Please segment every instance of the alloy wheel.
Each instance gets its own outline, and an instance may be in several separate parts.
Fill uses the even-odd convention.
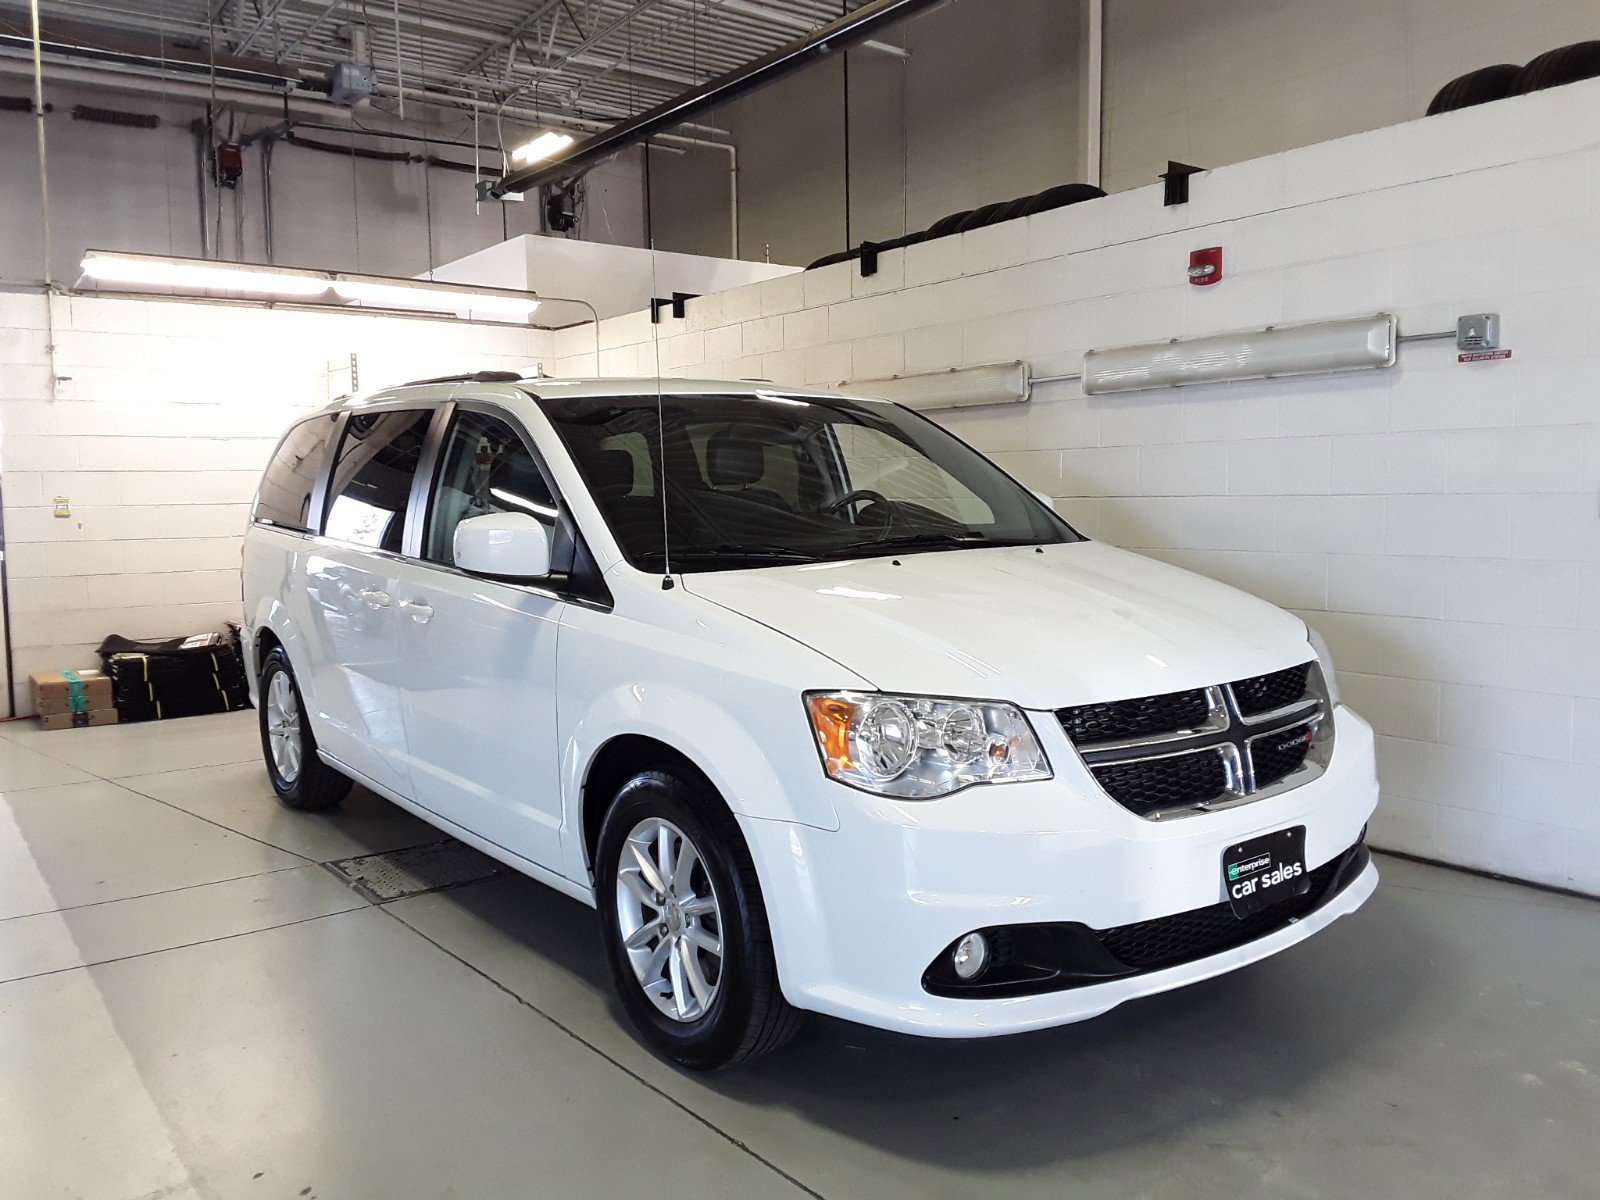
[[[701,853],[683,831],[668,821],[652,817],[638,823],[623,843],[619,856],[616,890],[617,930],[639,985],[658,1009],[671,1019],[687,1024],[708,1014],[721,984],[723,968],[723,926],[717,897]]]
[[[266,701],[266,726],[269,748],[276,772],[285,785],[293,785],[300,775],[302,748],[298,699],[289,676],[281,670],[273,674],[268,686]]]

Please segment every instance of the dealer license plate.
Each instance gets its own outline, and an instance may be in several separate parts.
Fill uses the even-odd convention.
[[[1284,900],[1304,894],[1309,890],[1310,880],[1305,864],[1305,826],[1295,826],[1229,846],[1223,855],[1222,866],[1223,883],[1235,916],[1242,919]]]

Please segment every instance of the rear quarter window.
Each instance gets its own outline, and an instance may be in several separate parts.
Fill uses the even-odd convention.
[[[262,478],[252,512],[253,522],[304,532],[311,531],[311,497],[326,467],[328,447],[337,428],[338,414],[315,417],[297,424],[291,428],[280,443]]]

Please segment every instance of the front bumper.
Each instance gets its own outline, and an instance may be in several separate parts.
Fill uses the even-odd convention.
[[[1376,888],[1377,874],[1369,861],[1307,913],[1244,944],[1175,965],[1031,994],[978,997],[934,994],[923,982],[928,965],[954,940],[975,929],[1066,923],[1105,931],[1222,903],[1221,854],[1229,844],[1291,825],[1305,825],[1307,869],[1329,865],[1357,844],[1377,801],[1372,731],[1356,714],[1342,707],[1336,711],[1337,748],[1324,775],[1304,786],[1236,808],[1159,822],[1141,820],[1104,797],[1049,714],[1029,714],[1056,774],[1050,781],[973,788],[936,801],[916,803],[880,799],[827,782],[842,822],[837,832],[751,818],[741,821],[763,885],[785,995],[797,1006],[884,1028],[932,1036],[969,1037],[1015,1032],[1088,1019],[1131,999],[1215,976],[1283,950],[1361,905]]]

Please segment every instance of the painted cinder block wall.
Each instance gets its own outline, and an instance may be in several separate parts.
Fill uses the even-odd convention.
[[[546,354],[548,333],[527,327],[466,325],[437,320],[169,301],[0,293],[0,450],[17,711],[27,713],[27,674],[96,664],[95,648],[108,633],[151,638],[212,629],[240,616],[240,544],[255,486],[277,440],[292,418],[350,390],[349,357],[356,354],[361,391],[461,370],[526,368]],[[54,516],[55,497],[69,501],[71,517]]]
[[[1600,82],[1590,82],[1340,139],[1196,176],[1189,205],[1164,209],[1157,186],[888,253],[871,279],[845,264],[690,302],[686,319],[653,328],[643,313],[603,323],[598,368],[605,373],[699,375],[817,384],[1025,358],[1039,377],[1077,371],[1086,348],[1389,310],[1410,334],[1448,329],[1462,312],[1500,311],[1511,361],[1460,366],[1451,342],[1407,343],[1390,371],[1088,399],[1074,383],[1037,386],[1031,403],[935,414],[1035,488],[1048,492],[1083,531],[1244,587],[1299,612],[1329,638],[1347,699],[1379,729],[1384,800],[1371,834],[1380,846],[1595,894],[1600,892],[1600,404],[1596,300]],[[1210,288],[1185,283],[1188,251],[1222,244],[1228,278]],[[596,369],[592,332],[557,335],[558,370],[585,375]]]

